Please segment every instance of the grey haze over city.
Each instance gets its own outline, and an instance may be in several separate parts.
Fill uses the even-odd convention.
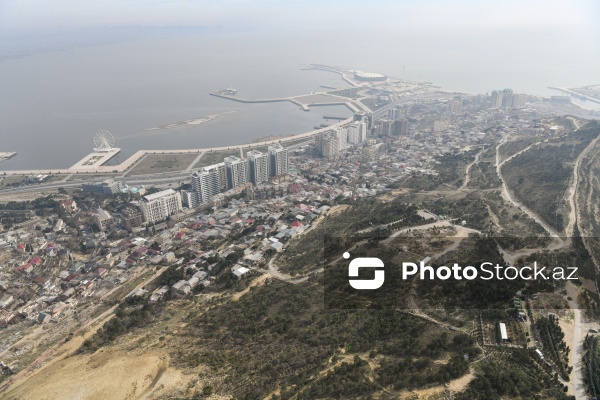
[[[2,163],[3,169],[54,168],[70,166],[91,150],[93,133],[102,128],[112,132],[122,150],[117,163],[141,149],[201,148],[239,144],[272,135],[302,133],[321,123],[323,115],[349,116],[351,112],[342,106],[314,108],[307,114],[291,103],[239,104],[207,95],[212,90],[233,86],[242,97],[255,98],[291,96],[318,90],[321,85],[344,88],[345,84],[336,73],[302,70],[304,64],[321,63],[378,72],[401,79],[427,81],[448,90],[483,93],[508,87],[516,92],[548,96],[554,94],[547,86],[570,87],[600,83],[600,27],[596,22],[600,16],[600,5],[594,1],[511,1],[483,4],[471,0],[448,3],[440,1],[359,2],[274,1],[103,1],[90,4],[61,0],[51,2],[31,1],[3,1],[0,8],[0,151],[16,151],[18,156]],[[144,129],[228,111],[237,111],[205,124],[155,131]]]

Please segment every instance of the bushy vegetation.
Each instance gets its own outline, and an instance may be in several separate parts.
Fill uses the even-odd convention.
[[[440,382],[465,373],[467,362],[462,355],[469,354],[475,359],[479,351],[470,337],[440,331],[428,322],[400,312],[376,310],[365,311],[324,310],[319,286],[315,283],[296,285],[275,281],[256,288],[236,302],[229,302],[192,317],[179,338],[186,343],[174,356],[178,363],[193,366],[201,364],[209,365],[221,376],[226,376],[225,383],[229,393],[234,393],[237,398],[261,398],[277,388],[281,389],[280,399],[287,399],[300,394],[299,398],[350,398],[363,397],[385,384],[393,384],[400,388],[413,388],[419,384]],[[323,376],[318,373],[335,364],[342,348],[346,355],[376,354],[382,366],[374,371],[359,358],[355,358],[353,363],[342,364],[333,368]],[[438,357],[447,357],[452,361],[430,373],[421,369],[417,360],[432,360]],[[415,378],[411,380],[395,376],[393,370],[402,364]],[[366,378],[372,373],[373,382]]]
[[[424,219],[417,214],[418,208],[413,205],[399,201],[393,201],[386,204],[373,199],[364,199],[351,204],[351,207],[333,215],[328,215],[309,235],[305,235],[292,239],[285,251],[276,262],[281,271],[294,274],[317,268],[324,259],[324,238],[328,236],[348,236],[354,234],[358,231],[402,220],[392,228],[397,229],[421,224]],[[387,229],[383,231],[376,232],[376,235],[382,235],[389,234],[391,230]]]
[[[440,384],[459,377],[468,372],[469,368],[469,359],[473,359],[479,354],[480,350],[476,348],[474,340],[469,336],[462,334],[457,335],[451,341],[447,332],[443,334],[428,344],[420,357],[415,360],[405,357],[391,358],[383,360],[378,370],[379,382],[384,386],[393,385],[394,389],[412,388],[434,383]],[[434,364],[432,357],[437,357],[449,351],[453,354],[445,364]]]
[[[141,297],[137,296],[132,296],[127,298],[117,306],[114,316],[108,321],[90,338],[84,341],[78,352],[83,353],[91,353],[112,342],[120,336],[132,330],[137,327],[141,327],[154,319],[160,311],[162,305],[158,304],[150,304]]]
[[[0,210],[30,210],[41,216],[46,215],[57,209],[59,205],[57,201],[50,196],[40,197],[30,201],[22,201],[18,202],[14,201],[10,201],[6,203],[0,203]]]
[[[377,384],[370,382],[367,376],[369,369],[367,362],[356,356],[351,364],[345,362],[338,366],[321,378],[310,384],[308,388],[296,397],[300,400],[309,400],[319,398],[353,398],[362,397],[371,393],[378,388]]]
[[[592,335],[586,335],[584,346],[585,353],[583,358],[584,368],[584,381],[588,388],[588,392],[593,396],[597,398],[600,394],[600,370],[599,337]]]
[[[595,124],[590,124],[585,128],[581,129],[569,135],[568,139],[558,138],[534,147],[508,161],[502,168],[502,172],[509,188],[523,204],[537,213],[549,224],[559,231],[564,229],[563,223],[562,208],[566,189],[573,174],[573,164],[579,155],[598,134],[600,130]]]
[[[535,320],[535,327],[541,340],[546,357],[550,359],[558,369],[565,380],[569,380],[569,374],[572,367],[568,367],[568,355],[570,350],[564,341],[564,334],[561,329],[556,318],[552,316],[547,317],[542,317]]]
[[[566,395],[564,389],[557,379],[546,372],[536,359],[536,355],[533,350],[515,349],[508,354],[499,358],[482,363],[479,371],[466,390],[455,397],[456,400],[498,399],[500,398],[539,399],[574,400],[574,398]]]

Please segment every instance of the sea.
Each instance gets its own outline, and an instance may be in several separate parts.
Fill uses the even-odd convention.
[[[325,122],[323,115],[344,117],[352,115],[344,106],[315,107],[308,113],[291,103],[244,104],[210,96],[209,91],[234,87],[240,96],[248,98],[284,97],[325,90],[322,86],[341,88],[349,86],[335,73],[305,69],[308,63],[328,64],[382,73],[402,79],[428,81],[445,89],[476,93],[484,93],[511,87],[515,92],[547,96],[557,94],[546,87],[600,84],[600,56],[592,54],[591,62],[583,63],[559,58],[551,43],[542,43],[535,53],[505,47],[506,34],[499,31],[496,42],[488,37],[484,43],[466,36],[464,44],[440,42],[437,36],[416,38],[348,33],[289,32],[277,35],[260,32],[211,32],[111,41],[106,43],[47,49],[0,60],[0,152],[15,151],[17,156],[0,164],[0,170],[58,168],[69,167],[92,151],[94,134],[99,130],[109,130],[122,151],[112,163],[120,163],[138,150],[200,148],[248,143],[266,136],[303,133]],[[160,130],[146,130],[153,127],[235,110],[205,124]]]

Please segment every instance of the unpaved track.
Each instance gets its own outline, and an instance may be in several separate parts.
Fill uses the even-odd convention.
[[[459,189],[460,191],[465,190],[470,181],[470,171],[473,166],[477,163],[478,163],[482,154],[485,150],[486,149],[482,149],[481,151],[477,153],[475,158],[474,161],[467,165],[465,172],[465,178],[462,184]]]

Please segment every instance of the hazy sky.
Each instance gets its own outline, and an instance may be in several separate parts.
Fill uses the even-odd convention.
[[[504,29],[523,30],[576,29],[599,38],[600,0],[534,0],[530,1],[518,0],[489,1],[475,0],[410,0],[368,1],[338,0],[334,1],[298,0],[289,1],[263,0],[169,0],[143,1],[139,0],[0,0],[0,33],[24,33],[34,31],[51,31],[90,27],[141,25],[160,26],[195,25],[215,27],[254,29],[337,29],[344,28],[348,30],[404,28],[426,30],[469,30]]]

